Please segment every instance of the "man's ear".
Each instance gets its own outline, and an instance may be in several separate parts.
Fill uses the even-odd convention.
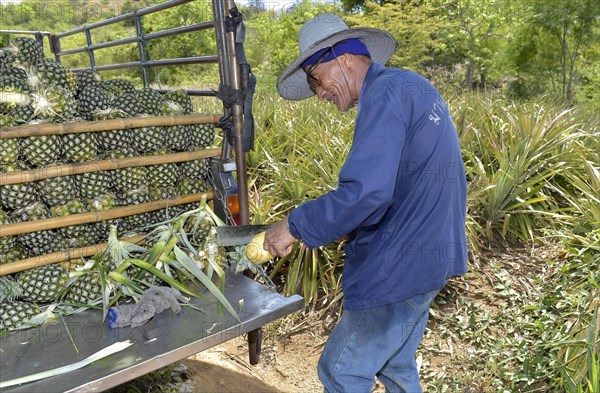
[[[345,53],[339,56],[338,55],[338,59],[343,66],[347,69],[352,69],[353,67],[353,55],[347,54],[349,53]]]

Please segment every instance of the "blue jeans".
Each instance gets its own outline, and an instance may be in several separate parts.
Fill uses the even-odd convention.
[[[415,353],[423,335],[429,316],[429,307],[439,290],[434,290],[399,302],[363,310],[345,310],[340,321],[334,329],[325,345],[318,364],[318,375],[324,386],[325,393],[371,393],[376,375],[386,388],[386,392],[403,393],[422,393],[415,358]]]

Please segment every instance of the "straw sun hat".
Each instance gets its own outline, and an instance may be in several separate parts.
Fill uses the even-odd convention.
[[[298,33],[298,43],[300,55],[282,72],[277,82],[278,91],[283,98],[296,101],[304,99],[314,95],[309,88],[304,71],[300,67],[303,62],[318,51],[331,46],[345,39],[357,38],[364,43],[370,52],[372,61],[384,65],[391,57],[396,47],[396,43],[392,35],[382,30],[374,28],[349,28],[340,17],[334,14],[321,14],[303,24]]]

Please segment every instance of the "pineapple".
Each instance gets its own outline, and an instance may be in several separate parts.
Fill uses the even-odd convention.
[[[125,192],[129,190],[142,188],[146,181],[145,179],[146,167],[131,167],[130,168],[118,169],[110,171],[113,185],[116,190],[120,192]],[[133,156],[134,154],[129,151],[114,151],[110,153],[111,158],[121,158]]]
[[[168,163],[166,164],[159,164],[146,167],[146,173],[147,179],[151,188],[163,188],[175,186],[179,178],[179,167],[173,163]],[[153,153],[155,155],[159,155],[170,154],[169,150],[163,148]]]
[[[0,264],[8,263],[16,261],[23,259],[26,254],[25,253],[21,245],[17,243],[11,248],[7,251],[0,254]]]
[[[81,224],[56,229],[66,240],[66,244],[67,248],[72,248],[83,247],[95,244],[99,242],[101,234],[96,230],[96,226],[93,224]],[[79,214],[87,212],[88,210],[85,204],[76,198],[63,205],[50,207],[50,211],[53,217],[62,217],[75,214]]]
[[[190,97],[182,90],[174,90],[166,93],[163,97],[165,101],[163,106],[162,113],[166,115],[188,115],[192,113],[194,108]],[[191,143],[192,133],[192,128],[188,125],[178,125],[176,126],[165,127],[166,135],[166,146],[173,151],[186,151],[189,147]]]
[[[34,119],[35,113],[35,108],[30,104],[25,105],[20,105],[16,106],[8,111],[6,115],[10,116],[18,125],[28,123]]]
[[[75,134],[66,134],[61,136],[65,159],[71,162],[80,162],[93,160],[98,155],[98,146],[97,135],[94,133],[77,133]]]
[[[17,106],[27,105],[32,102],[31,93],[31,88],[27,81],[14,76],[0,76],[0,113],[7,114]]]
[[[81,258],[77,258],[79,259],[71,259],[67,261],[61,262],[59,262],[59,265],[63,267],[68,271],[74,270],[79,267],[83,266],[86,262]]]
[[[117,96],[112,100],[111,105],[115,109],[116,109],[125,113],[126,117],[134,117],[141,114],[145,113],[144,106],[139,100],[135,93],[124,93]]]
[[[160,93],[153,89],[149,88],[144,88],[136,90],[135,95],[137,101],[141,104],[142,108],[141,113],[158,116],[163,114],[163,108],[165,105],[165,101]]]
[[[186,178],[182,178],[179,183],[178,188],[181,195],[200,193],[207,192],[208,188],[206,181]]]
[[[114,194],[108,193],[105,189],[105,193],[87,201],[87,209],[90,211],[99,211],[111,209],[117,207],[117,198]],[[97,235],[98,242],[102,242],[106,239],[106,235],[109,231],[109,226],[117,224],[118,220],[108,220],[97,222],[92,224]]]
[[[106,110],[110,107],[111,102],[108,93],[98,85],[89,85],[81,90],[78,95],[79,113],[86,117],[87,119],[91,119],[95,112]]]
[[[57,135],[43,135],[39,136],[34,136],[21,139],[21,151],[24,158],[33,166],[45,166],[54,163],[59,160],[62,149],[61,137]]]
[[[99,197],[107,192],[112,187],[110,171],[100,171],[98,172],[92,172],[80,174],[74,176],[76,186],[79,192],[79,195],[85,199],[92,200]]]
[[[42,59],[30,67],[30,77],[29,75],[30,84],[35,87],[39,86],[43,87],[54,86],[64,88],[74,95],[77,90],[77,85],[75,79],[70,70],[69,70],[57,62],[49,59]]]
[[[17,240],[24,248],[29,256],[35,256],[45,254],[54,251],[57,234],[56,230],[43,230],[20,235],[17,236]],[[36,220],[49,218],[51,217],[50,213],[43,203],[37,202],[31,205],[14,211],[11,216],[11,220],[15,222],[33,221]]]
[[[41,309],[36,304],[18,301],[16,301],[9,303],[0,302],[0,331],[15,329],[25,322],[29,320],[33,317],[41,313]]]
[[[72,176],[61,176],[58,177],[40,180],[35,183],[37,187],[39,196],[48,206],[63,205],[74,199],[76,195],[76,189]]]
[[[180,163],[179,166],[181,173],[181,177],[184,178],[199,180],[203,180],[208,177],[209,167],[209,163],[207,159],[201,159]]]
[[[24,272],[18,275],[17,281],[21,289],[21,296],[24,300],[37,303],[46,303],[54,301],[65,287],[69,280],[69,273],[65,268],[59,265],[45,265]]]
[[[131,189],[123,192],[118,195],[119,204],[123,206],[128,205],[135,205],[143,203],[150,202],[151,200],[149,192],[146,188],[139,188],[137,189]],[[129,231],[139,229],[155,222],[155,213],[153,212],[138,214],[122,218],[121,228],[125,231]]]
[[[176,187],[153,187],[149,189],[150,199],[154,201],[156,200],[169,199],[176,198],[178,195],[178,191]]]
[[[16,137],[12,139],[0,139],[0,164],[6,164],[13,163],[18,160],[19,152],[19,141]],[[15,123],[11,117],[4,115],[0,115],[0,128],[15,126]]]
[[[195,150],[205,148],[213,144],[215,136],[214,124],[197,124],[193,125],[190,125],[191,131],[191,145],[190,149]]]
[[[25,207],[38,201],[37,189],[32,183],[19,183],[17,184],[13,184],[0,186],[0,201],[5,208],[13,210]],[[23,171],[28,169],[27,165],[20,161],[10,164],[0,165],[0,173],[6,173]]]
[[[133,145],[137,151],[143,154],[150,152],[156,151],[164,147],[166,142],[166,134],[165,127],[157,126],[149,126],[133,129]]]
[[[95,133],[99,145],[107,151],[131,148],[131,143],[133,136],[133,132],[130,130],[116,130],[114,131],[106,131]],[[113,108],[94,112],[91,116],[93,120],[108,120],[122,118],[126,117],[126,113],[120,110]]]
[[[102,284],[99,271],[93,270],[88,270],[83,275],[79,276],[69,288],[65,298],[67,302],[81,305],[90,304],[98,300],[102,297]]]
[[[19,36],[14,38],[9,41],[9,47],[13,53],[18,59],[22,64],[33,65],[44,59],[43,48],[41,44],[32,38]]]
[[[87,69],[82,71],[75,73],[75,80],[77,85],[77,89],[79,93],[85,88],[89,86],[95,86],[100,87],[102,84],[102,78],[100,74],[95,71],[90,69]]]
[[[11,67],[15,67],[19,65],[19,59],[11,48],[1,48],[0,51],[0,70],[1,72],[3,68]]]
[[[117,79],[112,79],[101,82],[102,89],[103,88],[109,93],[109,97],[112,99],[124,93],[134,93],[136,89],[134,83],[128,80],[116,78]]]
[[[16,241],[15,237],[11,236],[4,237],[0,237],[0,264],[12,261],[8,257],[9,254],[13,253],[16,246]],[[10,218],[8,213],[0,209],[0,225],[10,224],[11,222]]]
[[[164,103],[162,111],[164,114],[183,115],[188,115],[193,113],[194,108],[193,103],[191,99],[185,91],[181,90],[173,90],[164,94],[163,99],[164,99]]]
[[[177,152],[187,151],[191,145],[192,137],[192,128],[188,125],[178,125],[172,126],[164,127],[165,131],[166,146],[171,150]]]
[[[0,76],[5,77],[13,77],[23,81],[24,82],[29,83],[29,75],[26,70],[20,67],[10,66],[6,66],[8,67],[1,68],[0,71]]]
[[[34,116],[41,118],[55,120],[72,120],[77,114],[77,102],[72,93],[72,92],[61,86],[50,85],[37,88],[32,92],[31,97],[33,98]]]

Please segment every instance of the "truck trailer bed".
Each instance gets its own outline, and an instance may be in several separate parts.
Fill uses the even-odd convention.
[[[265,324],[301,309],[304,303],[303,298],[297,295],[284,297],[259,283],[241,274],[235,275],[228,273],[224,293],[235,309],[243,298],[243,305],[238,313],[242,323],[237,322],[226,310],[219,309],[217,300],[206,290],[202,299],[194,298],[190,302],[202,311],[184,306],[180,314],[175,314],[170,310],[164,311],[145,325],[137,328],[124,328],[111,330],[106,322],[102,323],[102,312],[98,310],[89,310],[47,323],[39,327],[13,332],[0,337],[0,381],[5,381],[75,363],[116,342],[131,340],[136,342],[124,350],[90,364],[78,370],[34,382],[2,389],[3,392],[82,392],[103,391],[256,329]]]

